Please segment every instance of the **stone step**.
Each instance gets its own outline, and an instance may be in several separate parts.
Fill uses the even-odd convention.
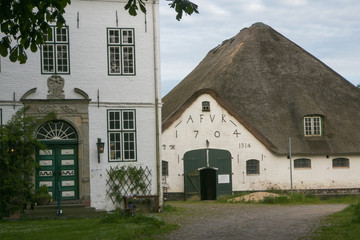
[[[62,218],[70,218],[93,217],[97,217],[105,215],[107,212],[102,210],[98,210],[92,207],[86,207],[85,205],[71,202],[65,202],[61,204]],[[30,219],[53,218],[58,218],[58,208],[56,204],[49,204],[42,206],[34,206],[34,208],[30,210],[25,210],[21,217],[21,218],[26,219]]]

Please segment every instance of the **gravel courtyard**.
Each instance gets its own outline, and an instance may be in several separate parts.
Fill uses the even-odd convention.
[[[175,240],[192,239],[200,240],[205,239],[207,240],[218,239],[271,240],[309,239],[310,234],[321,224],[321,219],[328,215],[341,210],[348,206],[344,204],[308,205],[270,205],[248,204],[222,204],[207,202],[197,202],[195,203],[167,203],[170,205],[181,208],[181,214],[171,214],[163,219],[168,222],[180,224],[180,228],[168,235],[163,237],[163,239]]]

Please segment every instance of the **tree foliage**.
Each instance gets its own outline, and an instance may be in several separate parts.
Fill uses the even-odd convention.
[[[165,0],[170,2],[169,4],[170,8],[173,8],[176,12],[177,13],[176,18],[179,22],[181,20],[184,13],[190,15],[194,13],[199,13],[198,10],[198,5],[197,5],[192,2],[188,0]],[[133,16],[136,16],[139,9],[144,13],[146,13],[146,9],[145,2],[148,0],[128,0],[128,2],[125,7],[125,10],[128,10],[129,14]]]
[[[10,61],[15,62],[25,63],[27,59],[26,49],[30,48],[31,52],[36,52],[41,45],[45,43],[45,35],[51,31],[50,24],[56,23],[57,27],[61,27],[66,22],[63,16],[67,5],[71,4],[71,0],[0,0],[0,28],[3,35],[0,41],[0,55],[4,57],[9,56]],[[177,14],[175,19],[180,20],[184,13],[190,15],[194,13],[198,13],[198,6],[188,0],[165,0],[170,2],[169,6],[175,10]],[[146,13],[146,4],[147,0],[128,0],[125,8],[131,16],[136,16],[140,7],[141,12]]]
[[[25,115],[25,107],[16,113],[9,122],[0,128],[0,141],[1,139],[0,149],[0,212],[3,212],[13,206],[21,207],[24,202],[30,198],[33,185],[31,181],[31,177],[35,171],[36,163],[34,157],[36,147],[37,148],[44,148],[34,137],[34,132],[36,128],[44,119],[37,119],[33,117]],[[49,115],[45,119],[54,117]]]
[[[65,19],[63,17],[65,7],[70,4],[71,0],[0,0],[0,15],[1,31],[4,35],[0,41],[0,52],[1,56],[6,57],[9,55],[9,59],[13,62],[19,61],[21,63],[26,63],[27,57],[25,50],[29,48],[32,52],[36,52],[40,45],[45,42],[45,36],[50,30],[49,24],[57,22],[56,23],[59,28],[65,23]]]

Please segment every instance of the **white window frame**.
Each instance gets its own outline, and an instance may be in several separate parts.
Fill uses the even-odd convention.
[[[108,111],[108,117],[107,115],[108,123],[108,145],[109,161],[113,162],[124,161],[137,161],[136,123],[136,114],[135,110],[131,109],[117,110],[119,109],[113,109]],[[131,115],[128,119],[127,117]]]
[[[304,136],[322,136],[322,117],[320,116],[305,116],[304,119],[303,123],[304,129]]]
[[[51,26],[51,38],[47,35],[45,36],[46,38],[45,44],[41,48],[41,74],[70,74],[70,65],[69,42],[69,28],[66,26],[59,29],[55,26]],[[65,39],[61,39],[64,35]]]
[[[134,29],[130,28],[107,28],[107,40],[108,62],[108,75],[135,75],[135,33]]]

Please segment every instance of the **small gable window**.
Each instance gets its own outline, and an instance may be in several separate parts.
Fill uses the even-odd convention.
[[[347,158],[334,158],[332,161],[333,168],[349,168],[349,159]]]
[[[304,135],[307,136],[321,136],[322,134],[322,117],[320,116],[308,116],[304,117]]]
[[[249,174],[257,174],[261,173],[259,171],[260,168],[259,167],[259,160],[251,159],[252,160],[247,160],[246,163],[246,173]]]
[[[202,111],[205,112],[210,112],[210,102],[208,101],[203,101],[202,104]]]
[[[300,159],[295,159],[294,162],[294,168],[311,168],[311,160],[306,158],[298,158]]]

